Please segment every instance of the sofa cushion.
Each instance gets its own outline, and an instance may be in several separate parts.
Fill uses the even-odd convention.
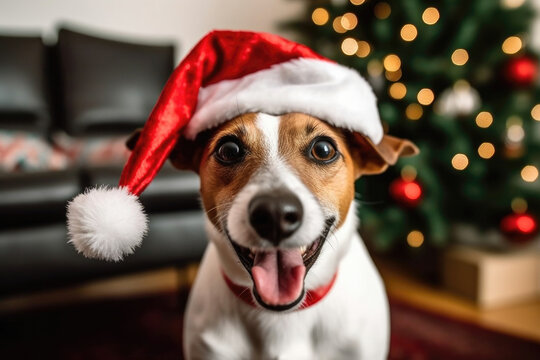
[[[0,130],[0,173],[27,172],[65,169],[69,166],[71,161],[67,154],[49,143],[41,137],[33,133],[18,131],[8,131]]]
[[[40,37],[4,36],[0,36],[0,129],[12,129],[38,132],[43,133],[48,130],[50,122],[48,95],[46,91],[45,65],[45,49]]]
[[[110,40],[87,35],[66,29],[60,29],[58,37],[58,62],[61,79],[60,86],[61,98],[64,108],[62,127],[69,135],[80,135],[94,133],[130,132],[134,128],[142,126],[150,113],[173,68],[174,48],[170,46],[143,45]]]
[[[0,174],[0,229],[22,226],[26,228],[42,223],[53,221],[65,222],[65,215],[67,202],[80,192],[80,177],[78,173],[72,170],[64,171],[49,171],[15,174]]]
[[[130,150],[125,146],[129,135],[96,136],[72,137],[63,132],[57,132],[52,135],[53,142],[58,149],[63,152],[73,166],[77,167],[86,166],[123,166],[126,162],[130,154]]]

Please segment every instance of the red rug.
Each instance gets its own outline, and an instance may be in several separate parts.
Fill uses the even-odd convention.
[[[112,301],[107,301],[45,309],[8,315],[0,315],[0,359],[110,360],[123,359],[181,359],[182,313],[186,297],[175,294],[163,294],[158,296]],[[523,360],[540,358],[540,344],[505,335],[424,311],[399,302],[391,301],[392,329],[390,359],[436,360],[457,359],[518,359]]]

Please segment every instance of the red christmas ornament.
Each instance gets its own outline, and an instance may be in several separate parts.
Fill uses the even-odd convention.
[[[538,229],[538,224],[536,219],[532,215],[524,213],[520,214],[513,213],[506,216],[501,220],[500,227],[501,231],[508,237],[510,241],[517,243],[525,243],[533,237],[536,233]]]
[[[393,198],[398,202],[404,205],[412,207],[416,206],[421,201],[422,193],[422,189],[418,182],[414,181],[407,181],[399,177],[390,184],[390,193]]]
[[[516,85],[521,86],[531,86],[536,78],[538,73],[538,64],[536,60],[528,56],[524,56],[511,59],[506,66],[506,76],[510,82]]]

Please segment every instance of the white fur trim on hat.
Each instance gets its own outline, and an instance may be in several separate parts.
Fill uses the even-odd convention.
[[[82,253],[87,257],[115,261],[121,261],[124,256],[132,253],[141,243],[143,237],[147,231],[147,218],[137,196],[130,194],[126,188],[110,188],[102,187],[88,190],[74,198],[68,205],[67,217],[69,241],[74,245],[78,252]]]
[[[234,80],[225,80],[200,89],[196,112],[186,127],[185,136],[191,140],[201,131],[214,127],[241,114],[251,112],[263,112],[274,115],[279,115],[291,112],[302,112],[316,117],[338,127],[362,133],[376,143],[382,139],[383,131],[376,103],[376,98],[369,84],[354,70],[338,64],[316,59],[299,58],[275,65],[270,68],[256,72]]]

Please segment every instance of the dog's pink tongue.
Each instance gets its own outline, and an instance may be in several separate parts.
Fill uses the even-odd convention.
[[[303,281],[306,269],[299,249],[283,250],[274,250],[257,253],[254,260],[254,265],[251,270],[257,292],[263,301],[269,305],[286,305],[296,300],[300,296],[303,289]]]

